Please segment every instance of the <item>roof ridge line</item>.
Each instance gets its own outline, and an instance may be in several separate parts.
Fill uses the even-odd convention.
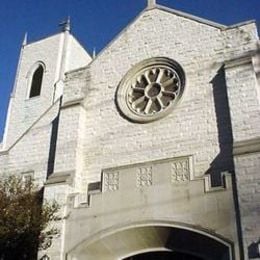
[[[206,19],[193,15],[188,13],[171,8],[158,4],[156,4],[156,5],[147,9],[147,10],[156,9],[156,8],[161,10],[169,12],[189,19],[194,20],[201,23],[206,24],[211,26],[216,27],[220,29],[224,29],[228,27],[228,26],[222,24]]]

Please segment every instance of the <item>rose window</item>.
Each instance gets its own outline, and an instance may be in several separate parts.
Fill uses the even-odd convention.
[[[180,97],[182,95],[184,84],[184,73],[180,66],[175,62],[166,58],[154,58],[145,61],[133,68],[126,76],[121,83],[118,90],[118,104],[120,109],[126,116],[134,121],[143,122],[147,122],[155,120],[163,116],[170,110]]]

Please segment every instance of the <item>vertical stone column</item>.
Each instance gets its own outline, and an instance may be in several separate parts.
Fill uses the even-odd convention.
[[[258,85],[257,80],[252,61],[252,57],[243,57],[243,58],[231,61],[226,64],[225,68],[225,72],[227,84],[227,89],[232,123],[232,127],[233,133],[234,143],[245,140],[260,137],[260,120],[256,120],[260,117],[260,101],[258,97],[259,86]]]
[[[61,218],[61,220],[53,224],[59,230],[60,234],[56,237],[53,238],[51,246],[46,250],[38,252],[38,260],[44,255],[48,256],[52,260],[61,260],[65,259],[64,250],[64,241],[66,229],[67,207],[67,198],[69,193],[71,192],[71,188],[69,184],[69,180],[60,178],[53,178],[48,180],[46,184],[45,183],[44,198],[48,201],[52,201],[54,200],[58,202],[60,206],[60,209],[58,214]]]
[[[236,181],[241,221],[241,232],[243,243],[245,259],[255,258],[260,259],[259,251],[257,253],[257,244],[260,239],[260,190],[259,185],[260,177],[259,173],[260,165],[260,102],[258,93],[259,89],[258,83],[251,57],[244,57],[226,63],[225,70],[230,111],[231,115],[233,138],[233,149]]]

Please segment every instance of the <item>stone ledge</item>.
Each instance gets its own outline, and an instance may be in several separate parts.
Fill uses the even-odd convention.
[[[250,53],[249,53],[246,55],[237,57],[233,59],[225,61],[225,69],[229,69],[231,68],[240,66],[245,65],[252,64],[252,56],[256,53],[254,52]]]
[[[212,186],[210,174],[196,178],[193,174],[193,160],[192,156],[188,156],[184,157],[170,158],[154,161],[116,167],[102,170],[101,182],[89,183],[88,188],[88,193],[83,194],[79,193],[71,194],[68,200],[70,208],[89,208],[93,204],[92,201],[102,199],[103,196],[113,197],[114,196],[121,196],[123,191],[127,193],[129,191],[134,194],[138,194],[145,189],[149,192],[157,191],[162,188],[173,190],[193,190],[197,187],[199,187],[199,192],[204,195],[217,192],[223,192],[232,190],[232,177],[230,173],[226,172],[221,172],[221,185],[216,187]]]
[[[72,182],[72,178],[71,178],[74,172],[75,171],[69,171],[67,172],[59,172],[51,174],[48,178],[45,183],[45,185],[58,184],[71,184]]]
[[[62,104],[61,109],[63,109],[73,106],[80,105],[81,103],[84,99],[85,98],[82,97],[72,100],[65,102],[67,103]]]
[[[4,156],[9,154],[9,150],[0,150],[0,156]]]
[[[238,155],[242,155],[252,153],[256,153],[260,152],[260,137],[252,139],[236,142],[234,143],[233,148],[233,155],[238,156]]]
[[[212,188],[211,181],[209,174],[203,177],[194,179],[190,181],[188,186],[190,191],[193,191],[196,186],[201,187],[200,193],[207,195],[216,193],[229,192],[233,189],[232,182],[232,175],[228,172],[222,172],[222,181],[221,186],[213,187]],[[74,193],[69,195],[68,200],[68,204],[69,208],[73,209],[92,208],[95,200],[101,200],[106,195],[104,194],[106,191],[99,189],[85,193]],[[120,192],[113,192],[107,197],[120,196]],[[156,189],[157,193],[160,186],[151,186],[149,191]],[[102,182],[94,184],[96,185],[100,186]],[[138,191],[133,189],[134,195]],[[174,188],[178,188],[177,184]],[[166,190],[168,188],[165,186]]]

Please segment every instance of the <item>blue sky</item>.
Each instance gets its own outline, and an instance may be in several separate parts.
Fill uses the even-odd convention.
[[[0,127],[0,141],[2,136],[10,93],[13,86],[19,54],[20,48],[25,32],[28,32],[28,41],[30,42],[55,33],[59,31],[58,24],[66,17],[70,15],[72,23],[72,32],[87,50],[91,53],[94,47],[98,52],[105,47],[109,41],[113,39],[146,5],[147,0],[0,0],[0,12],[2,20],[0,24]],[[260,0],[158,0],[157,3],[173,8],[220,23],[227,25],[238,23],[243,21],[255,19],[259,24],[260,18]]]

